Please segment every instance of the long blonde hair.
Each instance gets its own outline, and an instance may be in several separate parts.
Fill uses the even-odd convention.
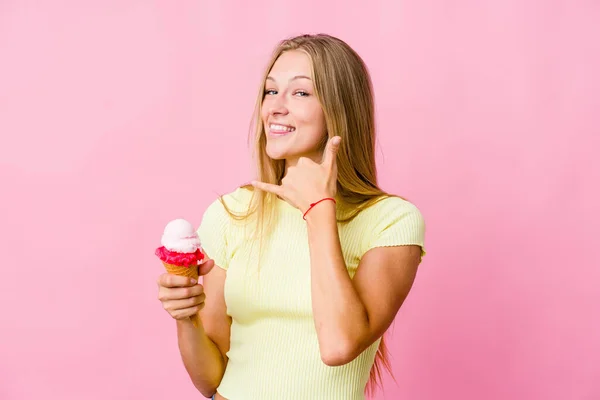
[[[266,78],[280,55],[287,51],[298,50],[306,53],[311,61],[315,95],[320,102],[325,116],[327,133],[321,144],[323,150],[328,139],[336,135],[341,136],[342,140],[337,156],[338,178],[337,184],[338,202],[338,221],[344,223],[350,221],[361,211],[389,195],[378,187],[375,156],[375,130],[374,99],[371,80],[366,65],[358,54],[348,45],[340,39],[324,34],[303,35],[284,40],[276,47],[267,66],[259,89],[253,121],[253,129],[250,140],[254,142],[254,151],[258,181],[280,185],[285,173],[285,160],[274,160],[267,155],[265,128],[261,119],[261,109],[264,97]],[[252,199],[246,214],[233,213],[222,200],[224,206],[233,218],[241,220],[255,213],[259,238],[264,236],[268,228],[274,225],[273,205],[277,197],[271,193],[255,190],[248,184],[245,188],[253,190]],[[366,393],[374,393],[376,385],[381,385],[382,366],[393,376],[388,357],[388,351],[382,336],[366,389]]]

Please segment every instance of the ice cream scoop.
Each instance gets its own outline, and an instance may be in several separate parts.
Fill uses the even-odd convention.
[[[165,228],[161,239],[161,243],[167,250],[182,253],[192,253],[200,248],[200,241],[197,233],[191,223],[184,219],[175,219],[168,223]]]

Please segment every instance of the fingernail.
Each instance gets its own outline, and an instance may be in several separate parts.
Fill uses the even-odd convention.
[[[197,282],[197,280],[195,279],[191,279],[191,283],[194,284],[198,283]]]

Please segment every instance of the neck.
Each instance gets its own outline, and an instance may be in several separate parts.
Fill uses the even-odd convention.
[[[288,168],[291,167],[297,166],[298,162],[301,157],[305,157],[308,158],[317,163],[320,163],[322,160],[322,154],[318,153],[320,154],[306,155],[302,155],[302,156],[286,158],[284,164],[284,178],[287,174]]]

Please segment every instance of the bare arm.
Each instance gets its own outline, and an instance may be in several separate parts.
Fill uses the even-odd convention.
[[[403,246],[374,248],[367,252],[362,258],[354,279],[350,278],[342,253],[335,215],[335,207],[333,203],[327,202],[315,207],[307,216],[311,269],[311,284],[313,311],[322,360],[329,365],[342,365],[351,361],[381,336],[391,324],[412,286],[420,260],[421,250],[419,246]]]
[[[177,328],[178,344],[184,365],[194,385],[205,397],[209,398],[215,393],[224,373],[225,367],[225,363],[223,357],[215,343],[208,337],[201,323],[197,329],[192,324],[190,320],[177,320]]]
[[[229,349],[230,319],[226,314],[226,308],[223,293],[226,271],[217,266],[203,277],[203,285],[197,284],[175,289],[187,291],[188,298],[180,301],[191,301],[195,294],[203,291],[207,299],[199,305],[201,323],[196,329],[189,318],[184,317],[184,313],[176,314],[178,345],[184,365],[195,387],[207,398],[214,395],[222,379],[227,363],[226,353]],[[161,281],[166,285],[172,284],[177,277],[170,275],[161,276]],[[163,296],[162,300],[165,304],[169,300]],[[178,295],[172,292],[171,297]],[[181,298],[187,294],[179,295]]]

